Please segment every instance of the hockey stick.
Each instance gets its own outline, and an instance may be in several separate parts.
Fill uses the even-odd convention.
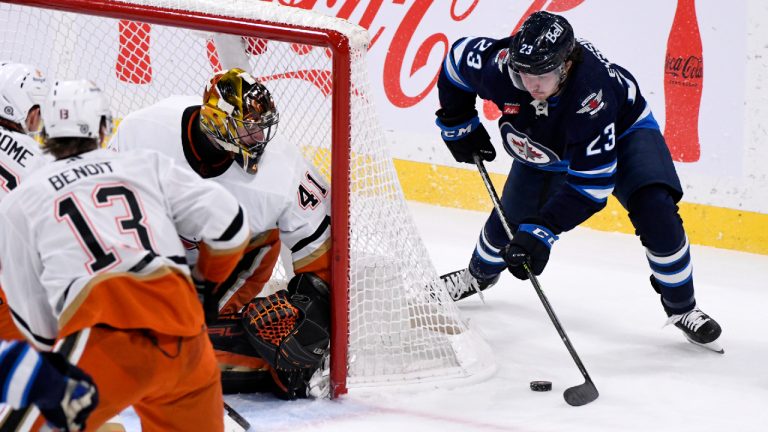
[[[228,432],[232,431],[233,432],[250,431],[250,423],[229,405],[228,403],[224,402],[224,413],[225,431]]]
[[[599,395],[598,391],[585,368],[553,310],[536,277],[532,272],[528,263],[524,263],[523,266],[539,297],[548,315],[569,352],[586,381],[582,384],[565,389],[563,396],[566,402],[572,406],[580,406],[594,401]],[[486,170],[483,162],[477,154],[473,154],[473,158],[491,198],[496,212],[506,233],[510,240],[514,237],[507,221],[498,196]]]

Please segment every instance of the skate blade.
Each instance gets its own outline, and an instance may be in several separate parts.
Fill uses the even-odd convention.
[[[700,343],[693,340],[689,338],[687,338],[688,341],[693,344],[707,349],[716,352],[720,354],[724,354],[724,350],[722,346],[716,340],[712,342],[708,343]]]

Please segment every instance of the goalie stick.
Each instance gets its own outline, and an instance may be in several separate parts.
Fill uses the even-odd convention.
[[[585,383],[565,389],[563,396],[566,402],[572,406],[581,406],[596,400],[599,394],[597,389],[576,352],[543,291],[536,277],[531,270],[529,265],[526,262],[523,266],[539,297],[548,315],[578,368],[585,379]],[[476,165],[491,198],[496,212],[506,233],[510,240],[514,237],[507,221],[498,196],[482,161],[478,155],[474,153],[473,158]]]

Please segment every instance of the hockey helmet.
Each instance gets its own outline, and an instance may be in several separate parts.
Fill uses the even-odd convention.
[[[270,93],[265,86],[250,74],[241,69],[235,68],[215,74],[206,86],[200,113],[201,128],[214,143],[223,149],[234,154],[235,159],[247,173],[256,174],[259,160],[268,142],[275,136],[279,119],[279,115]]]
[[[530,15],[522,25],[519,31],[511,38],[509,50],[509,64],[515,72],[534,75],[541,75],[562,67],[575,47],[575,38],[572,26],[564,17],[543,11],[539,11]]]
[[[58,81],[54,83],[45,102],[42,110],[44,127],[43,135],[45,140],[57,138],[81,138],[104,139],[99,134],[102,124],[108,134],[112,129],[112,117],[107,100],[101,89],[89,80],[75,80],[73,81]]]
[[[0,118],[4,119],[18,125],[24,133],[36,133],[40,130],[28,130],[26,122],[28,114],[33,107],[41,105],[46,96],[48,89],[45,77],[41,71],[30,65],[11,62],[0,62]]]

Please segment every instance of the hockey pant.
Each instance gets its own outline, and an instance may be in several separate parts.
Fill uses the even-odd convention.
[[[19,331],[12,319],[10,309],[8,306],[5,294],[0,287],[0,339],[7,340],[23,340],[24,336]]]
[[[92,376],[99,392],[99,404],[87,420],[87,430],[94,430],[131,405],[140,417],[143,432],[189,431],[223,431],[223,400],[219,372],[210,342],[204,331],[193,337],[167,336],[144,330],[122,330],[97,326],[66,337],[55,349]],[[38,430],[43,423],[36,408],[31,408],[38,417],[33,428],[29,413],[15,412],[9,420],[17,423],[16,427],[8,423],[0,423],[0,429],[4,431],[17,431]]]

